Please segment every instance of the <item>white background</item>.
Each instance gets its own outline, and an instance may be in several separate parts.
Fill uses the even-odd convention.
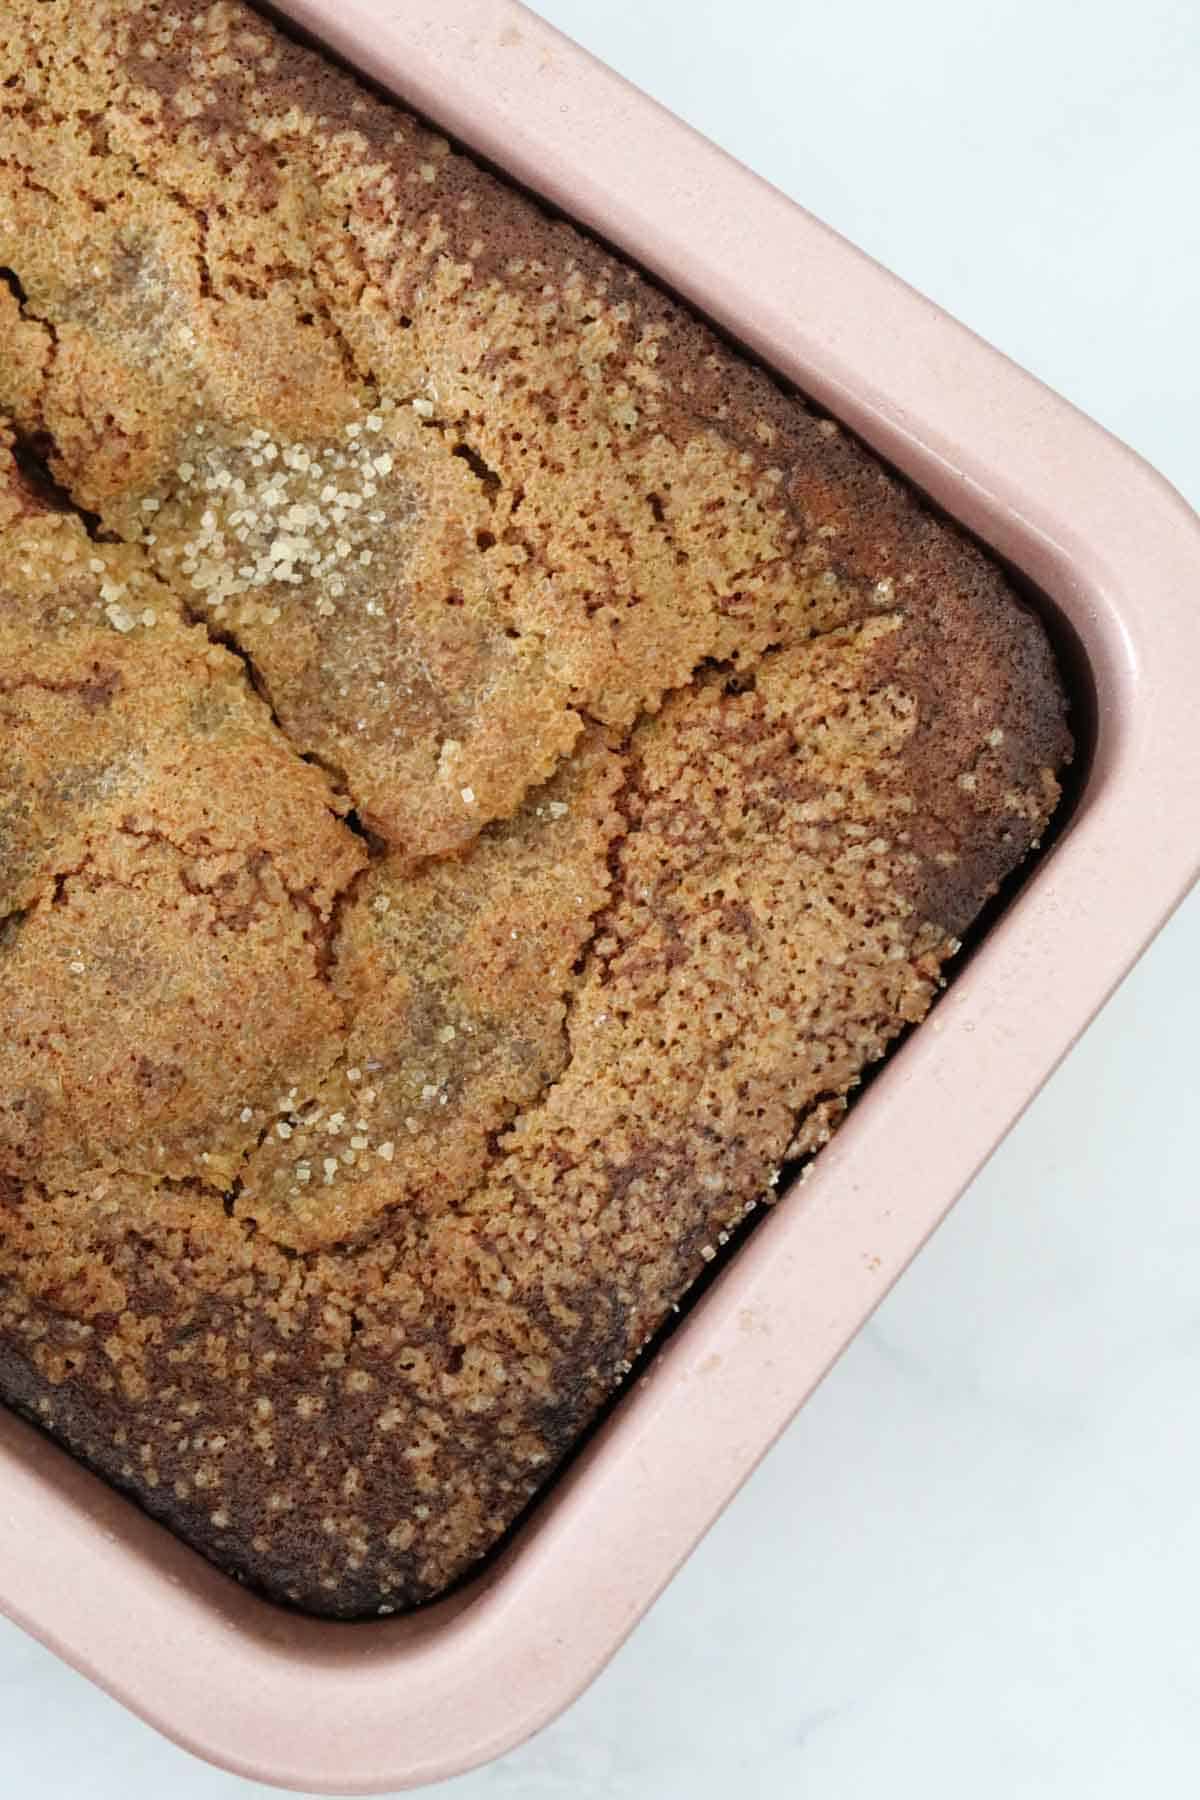
[[[1200,1791],[1200,1437],[1200,1182],[1196,1160],[1196,1007],[1200,992],[1200,899],[1177,917],[691,1563],[588,1696],[530,1746],[444,1789],[449,1800],[726,1800],[873,1800],[1173,1799]],[[837,0],[542,0],[542,12],[1133,443],[1200,504],[1200,204],[1200,9],[1194,0]],[[265,1793],[187,1759],[12,1628],[0,1623],[0,1795],[87,1800],[228,1800]]]

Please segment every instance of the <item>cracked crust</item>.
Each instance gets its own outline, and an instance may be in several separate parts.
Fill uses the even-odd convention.
[[[345,1033],[344,1011],[325,974],[333,905],[366,861],[363,844],[342,825],[326,777],[297,759],[247,685],[240,661],[181,618],[173,600],[126,549],[91,544],[75,518],[35,511],[0,536],[6,554],[0,605],[0,906],[11,921],[0,953],[6,1027],[0,1043],[0,1171],[11,1178],[71,1187],[119,1166],[151,1176],[195,1177],[220,1201],[255,1134],[247,1119],[273,1107],[280,1084],[301,1069],[317,1080]]]
[[[236,3],[10,0],[0,21],[0,387],[27,466],[46,456],[60,492],[32,487],[0,447],[0,1391],[223,1566],[282,1600],[343,1617],[427,1600],[473,1567],[544,1483],[672,1307],[792,1157],[825,1142],[865,1068],[927,1010],[960,934],[1046,826],[1070,749],[1062,690],[1042,630],[991,563],[850,442],[634,273]]]
[[[610,888],[609,854],[624,826],[613,800],[622,778],[622,758],[593,731],[555,778],[526,801],[511,820],[487,830],[470,852],[410,868],[393,856],[378,860],[342,911],[335,951],[335,984],[351,1024],[335,1068],[291,1099],[287,1137],[271,1134],[248,1164],[234,1210],[282,1244],[305,1251],[354,1237],[388,1209],[440,1214],[458,1205],[475,1185],[501,1131],[561,1075],[569,1058],[565,1023],[575,964],[585,951]],[[338,1156],[345,1135],[357,1156],[347,1167]]]

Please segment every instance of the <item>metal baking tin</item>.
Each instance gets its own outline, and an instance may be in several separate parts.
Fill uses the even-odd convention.
[[[213,1762],[268,1782],[340,1794],[390,1792],[465,1770],[514,1746],[556,1715],[598,1672],[852,1337],[1189,887],[1200,866],[1200,753],[1192,693],[1200,656],[1200,523],[1166,482],[1098,426],[512,0],[291,0],[279,10],[440,126],[626,252],[834,414],[1031,580],[1073,628],[1095,680],[1096,744],[1086,787],[1069,826],[922,1029],[890,1061],[811,1173],[750,1238],[498,1561],[468,1589],[411,1617],[355,1626],[301,1619],[242,1590],[12,1414],[0,1413],[0,1608],[167,1735]]]

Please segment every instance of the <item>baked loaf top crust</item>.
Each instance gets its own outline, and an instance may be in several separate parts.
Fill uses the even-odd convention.
[[[959,936],[1047,824],[1069,748],[1063,694],[1042,629],[992,563],[849,440],[627,267],[237,3],[9,0],[0,29],[0,468],[0,1389],[226,1568],[309,1610],[349,1616],[427,1600],[473,1565],[531,1498],[731,1228],[769,1192],[781,1164],[823,1143],[865,1067],[927,1009]]]

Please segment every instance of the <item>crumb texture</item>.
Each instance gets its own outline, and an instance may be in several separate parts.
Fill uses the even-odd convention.
[[[1042,628],[994,565],[849,440],[621,262],[233,0],[9,0],[0,13],[0,1234],[0,1392],[229,1571],[306,1610],[347,1618],[417,1605],[468,1572],[542,1487],[647,1341],[791,1160],[820,1149],[868,1066],[928,1010],[962,934],[1048,824],[1070,749],[1062,690]]]

